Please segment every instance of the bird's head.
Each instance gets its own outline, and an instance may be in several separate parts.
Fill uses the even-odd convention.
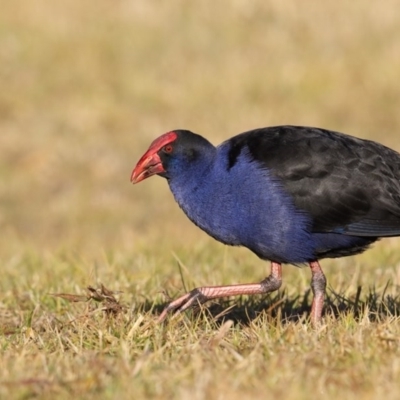
[[[211,143],[201,136],[186,130],[175,130],[166,133],[153,141],[145,154],[141,157],[133,171],[131,177],[131,182],[135,184],[156,174],[164,177],[168,179],[178,174],[182,174],[203,163],[208,158],[214,154],[215,148]]]

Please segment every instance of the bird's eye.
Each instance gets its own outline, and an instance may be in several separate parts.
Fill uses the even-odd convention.
[[[168,143],[165,147],[164,145],[164,152],[167,153],[171,153],[173,149],[173,146],[169,144]]]

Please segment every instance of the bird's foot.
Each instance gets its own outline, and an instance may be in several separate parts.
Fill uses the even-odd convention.
[[[273,262],[271,264],[271,274],[260,283],[238,284],[234,285],[214,286],[207,286],[196,288],[168,304],[158,318],[158,322],[164,321],[168,313],[172,311],[176,313],[180,313],[197,304],[201,304],[213,299],[232,296],[245,295],[265,294],[277,290],[281,286],[282,280],[282,269],[281,264]]]
[[[197,304],[201,304],[207,301],[208,297],[202,293],[202,288],[197,288],[169,303],[164,309],[160,315],[157,321],[160,323],[164,321],[167,316],[169,312],[173,311],[178,314]]]

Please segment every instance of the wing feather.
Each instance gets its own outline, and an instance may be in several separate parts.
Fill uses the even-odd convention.
[[[313,232],[334,232],[357,236],[375,237],[400,235],[400,154],[376,142],[359,139],[339,133],[315,128],[291,126],[279,126],[246,132],[229,140],[230,149],[228,159],[228,168],[233,167],[241,151],[247,151],[252,159],[259,164],[261,168],[267,168],[277,179],[291,196],[296,206],[311,215],[313,222]]]

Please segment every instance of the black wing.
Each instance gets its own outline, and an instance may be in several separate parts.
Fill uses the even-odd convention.
[[[287,192],[292,196],[296,206],[306,211],[313,217],[313,232],[336,232],[350,235],[375,237],[400,235],[400,154],[376,142],[359,139],[339,133],[316,128],[289,126],[279,126],[248,131],[229,140],[230,146],[228,164],[228,169],[234,165],[239,154],[246,149],[252,158],[278,178]]]

